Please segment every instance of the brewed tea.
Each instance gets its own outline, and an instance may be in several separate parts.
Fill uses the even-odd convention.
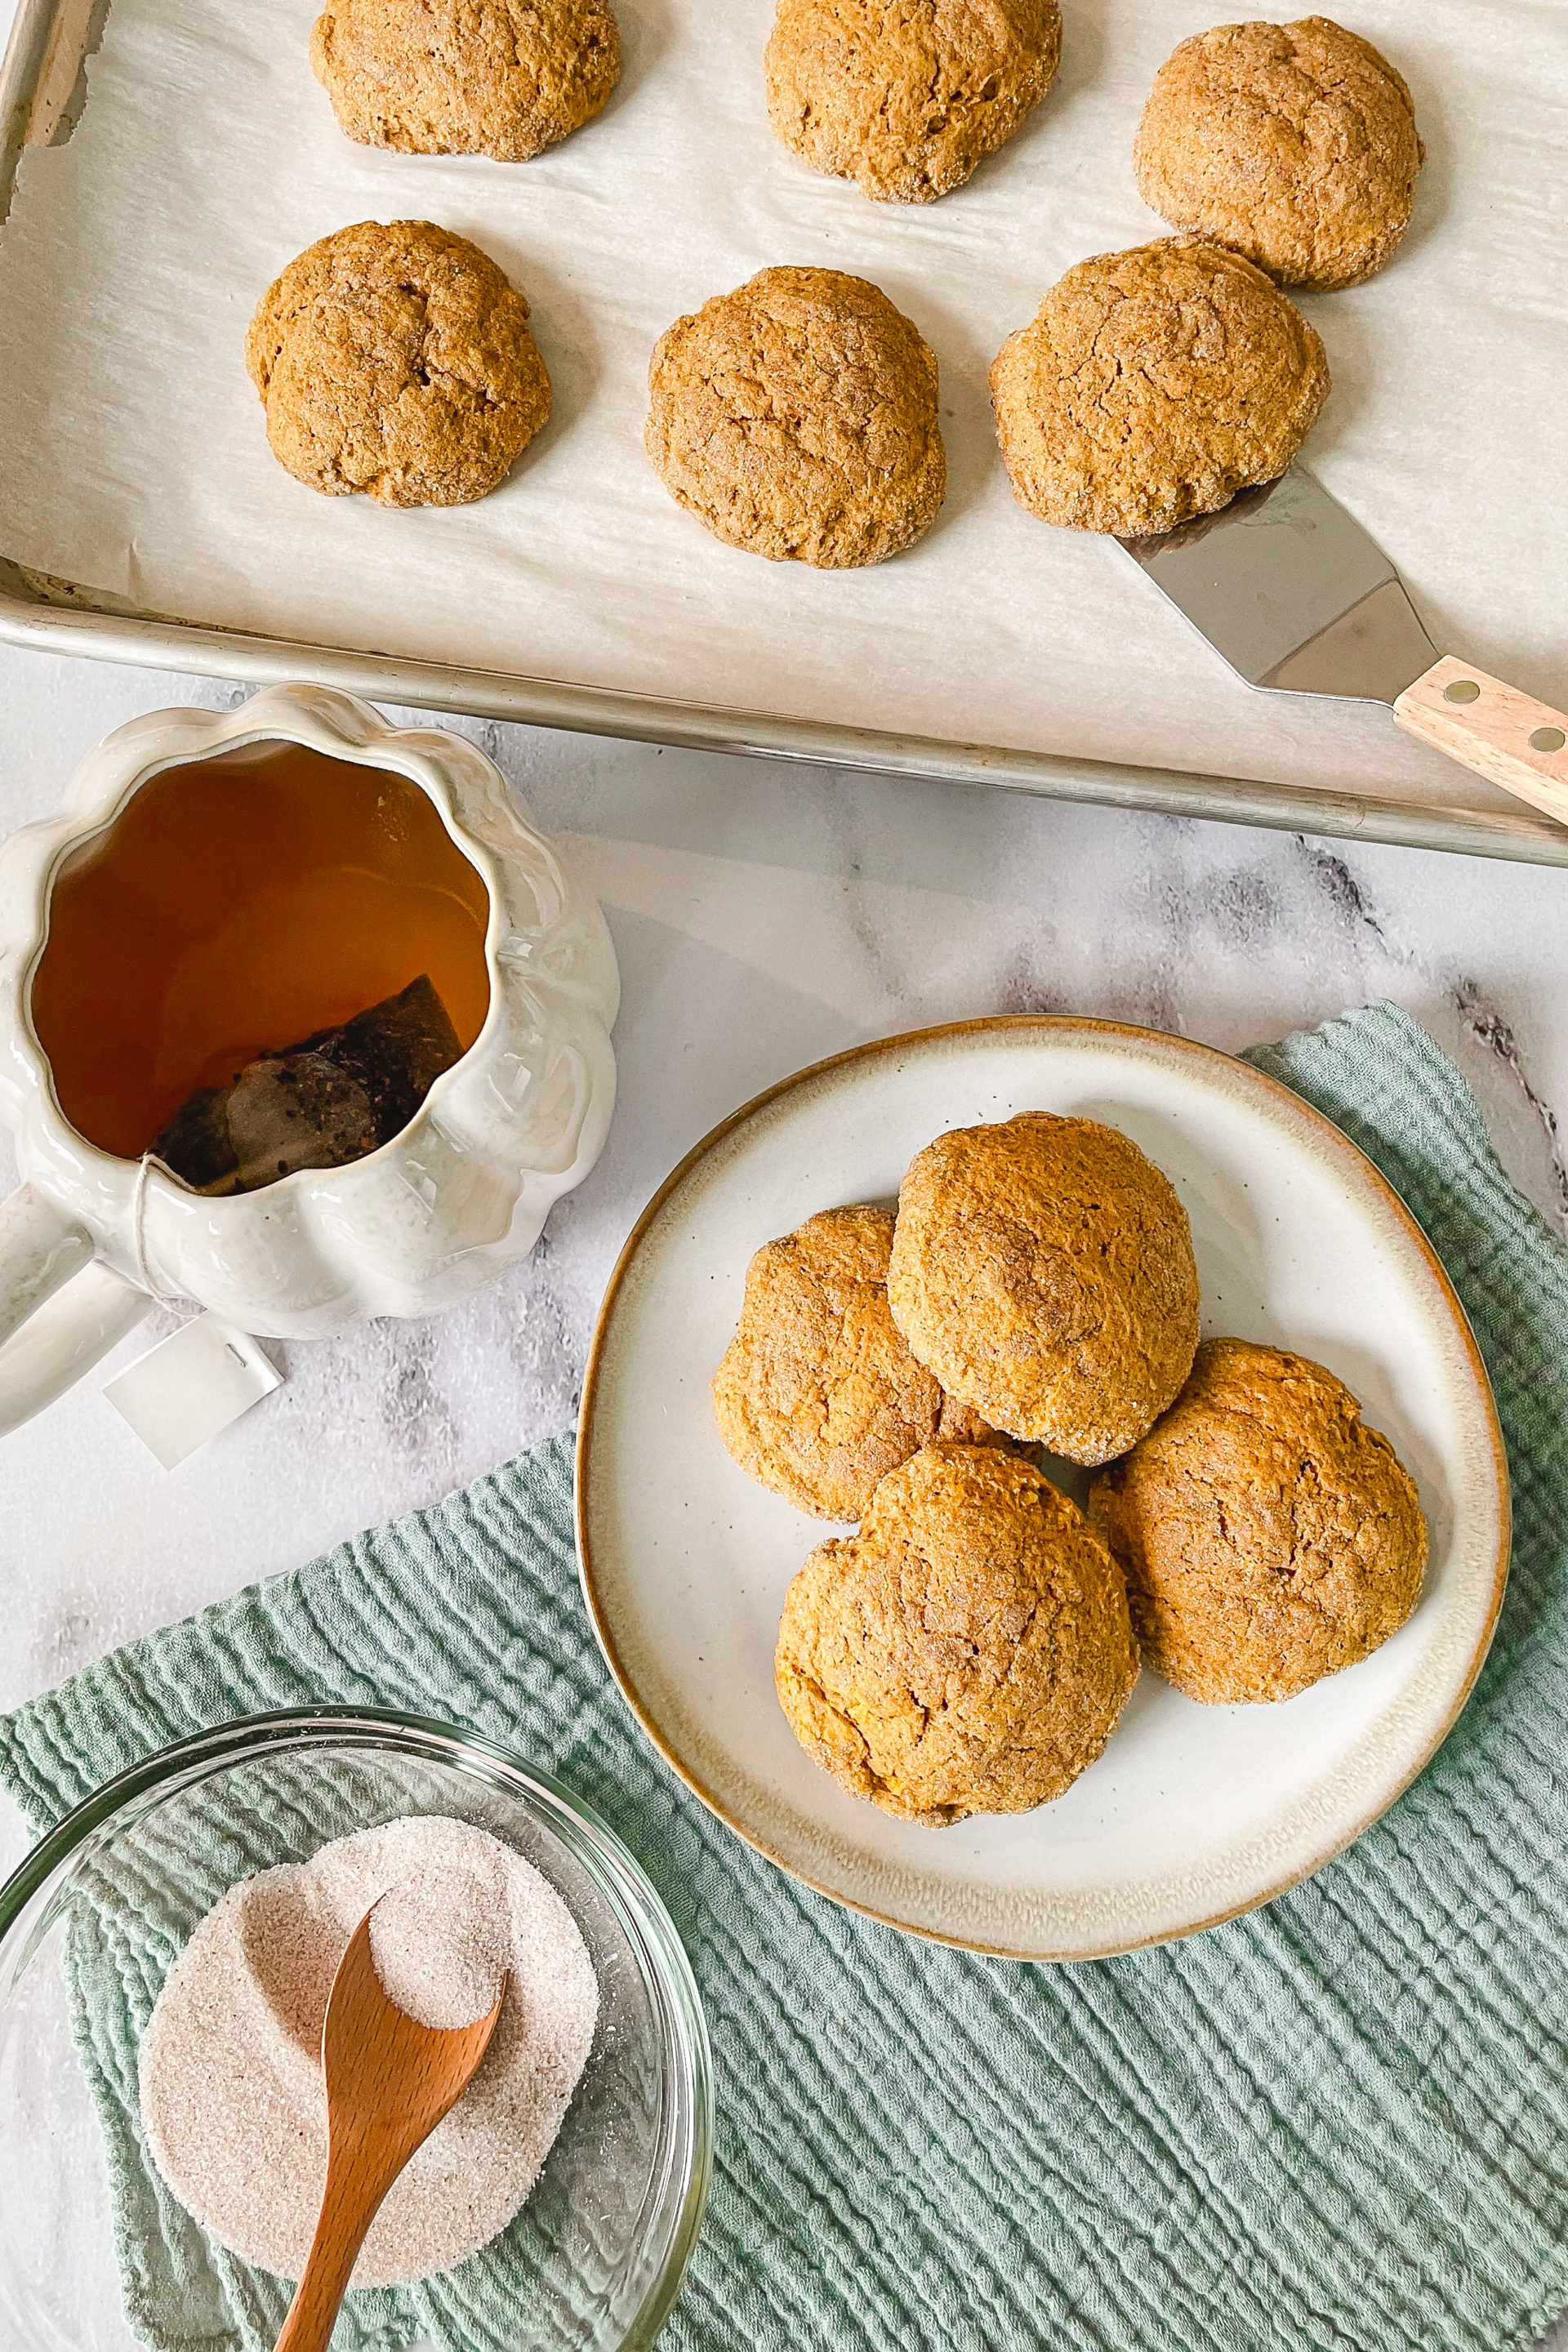
[[[346,1024],[427,976],[465,1052],[479,1034],[489,1007],[489,979],[484,950],[489,900],[483,878],[446,831],[435,805],[416,785],[391,772],[331,759],[300,745],[269,741],[168,770],[142,785],[120,817],[66,858],[52,886],[48,937],[32,984],[32,1015],[64,1116],[88,1141],[121,1158],[137,1160],[202,1088],[226,1087],[258,1056]]]

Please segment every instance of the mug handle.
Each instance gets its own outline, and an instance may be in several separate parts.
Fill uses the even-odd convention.
[[[31,1186],[25,1183],[0,1204],[0,1435],[16,1427],[56,1399],[141,1319],[153,1303],[149,1296],[94,1262],[93,1244],[87,1232]]]

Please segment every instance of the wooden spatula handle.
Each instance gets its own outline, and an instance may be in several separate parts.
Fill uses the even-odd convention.
[[[1404,729],[1556,820],[1568,824],[1568,717],[1455,657],[1445,657],[1406,688],[1394,704],[1394,718]]]
[[[363,2242],[389,2185],[374,2171],[368,2173],[362,2163],[338,2161],[331,2168],[321,2211],[310,2253],[276,2347],[276,2352],[327,2352],[335,2321]]]

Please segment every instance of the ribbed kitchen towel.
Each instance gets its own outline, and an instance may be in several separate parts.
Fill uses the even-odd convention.
[[[316,1700],[381,1703],[473,1724],[558,1776],[609,1819],[656,1877],[695,1961],[715,2043],[719,2086],[718,2161],[707,2225],[664,2343],[676,2352],[1492,2352],[1532,2342],[1568,2297],[1568,1256],[1501,1173],[1464,1082],[1417,1026],[1384,1004],[1253,1056],[1338,1120],[1398,1187],[1444,1258],[1478,1330],[1510,1446],[1518,1523],[1512,1580],[1491,1658],[1457,1728],[1410,1792],[1346,1854],[1268,1908],[1174,1946],[1080,1968],[998,1964],[907,1939],[805,1892],[725,1832],[650,1753],[607,1680],[579,1602],[571,1537],[569,1442],[557,1438],[426,1513],[371,1534],[110,1657],[0,1725],[0,1779],[41,1828],[149,1750],[238,1713]],[[126,2263],[139,2328],[158,2344],[260,2347],[259,2316],[212,2276],[193,2282],[142,2228]],[[364,2298],[362,2342],[405,2342],[415,2320],[465,2342],[461,2292],[453,2305]],[[135,2162],[128,2082],[100,2069],[94,2085],[114,2149]]]

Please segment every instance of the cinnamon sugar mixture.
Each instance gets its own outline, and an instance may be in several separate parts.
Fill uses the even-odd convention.
[[[236,1885],[202,1922],[170,1972],[142,2043],[140,2102],[151,2154],[168,2188],[204,2229],[231,2252],[287,2280],[297,2279],[313,2234],[326,2171],[325,2104],[319,2055],[322,2023],[336,1968],[353,1929],[378,1898],[372,1943],[376,1969],[390,1998],[422,2023],[449,2028],[472,2022],[492,2007],[503,1970],[511,1976],[493,2042],[468,2090],[396,2181],[366,2239],[352,2284],[360,2287],[402,2284],[449,2267],[488,2242],[516,2213],[531,2191],[557,2134],[593,2042],[599,2000],[594,1969],[581,1933],[563,1901],[538,1871],[500,1841],[456,1818],[414,1816],[330,1843],[308,1864],[268,1870]]]

